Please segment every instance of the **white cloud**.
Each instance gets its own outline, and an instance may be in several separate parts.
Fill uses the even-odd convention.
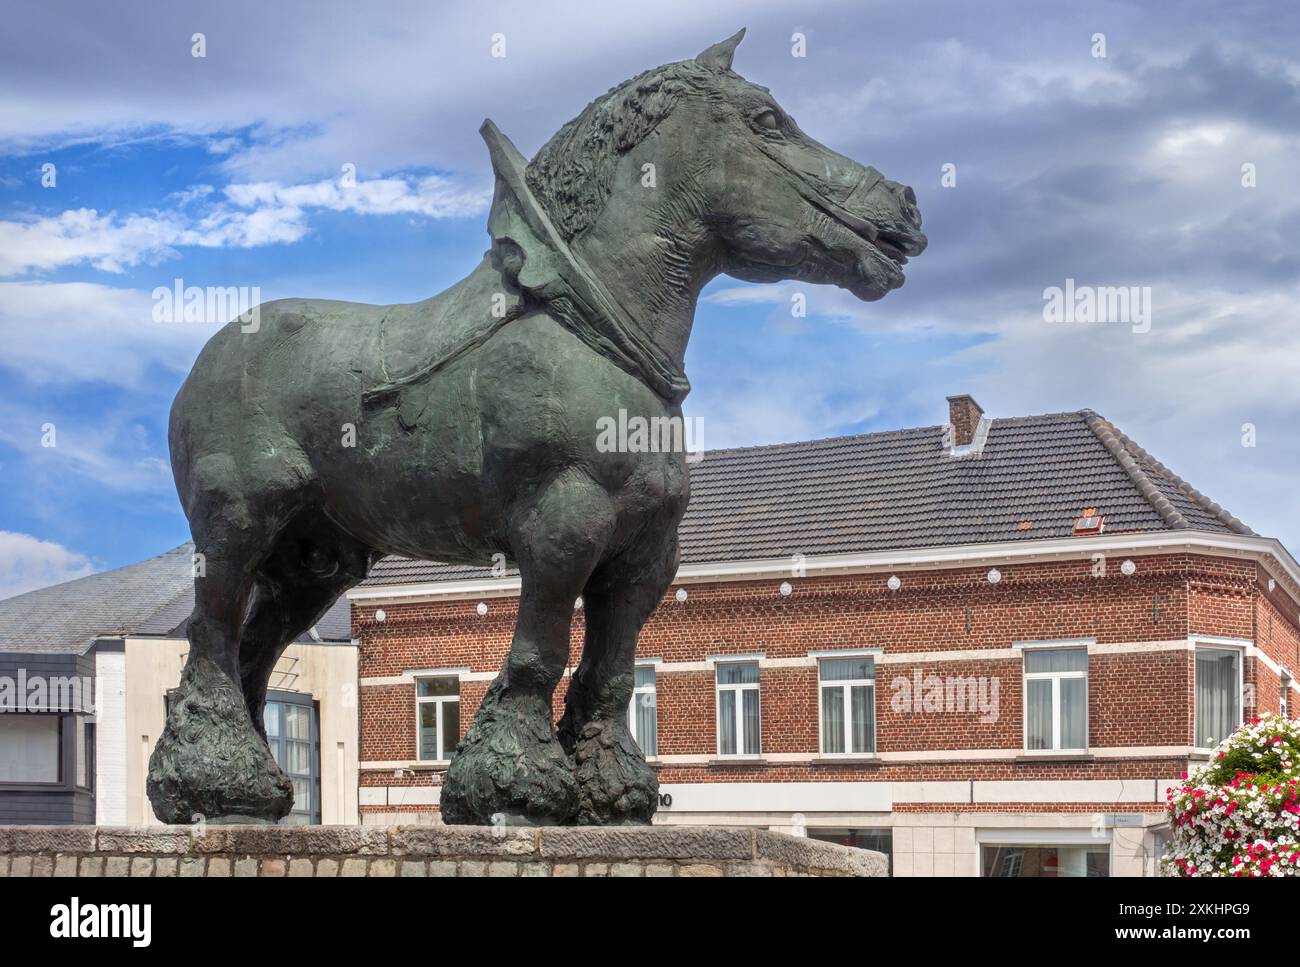
[[[330,180],[286,186],[273,182],[228,185],[224,190],[225,200],[190,215],[182,209],[213,194],[210,186],[198,186],[173,196],[178,209],[120,216],[86,208],[18,221],[0,221],[0,278],[86,263],[104,272],[117,273],[141,263],[151,264],[176,253],[176,247],[245,248],[298,241],[308,233],[307,214],[314,209],[369,215],[409,214],[435,218],[468,216],[484,210],[489,200],[489,193],[434,174],[409,180],[397,177],[359,180],[351,188]]]
[[[95,569],[89,558],[60,544],[39,539],[28,534],[0,531],[0,600],[15,595],[91,574]]]
[[[153,304],[150,293],[89,283],[0,282],[0,363],[22,374],[28,382],[40,384],[67,384],[77,382],[100,382],[128,388],[147,388],[154,367],[175,373],[185,373],[206,339],[219,327],[215,324],[155,322],[152,317]]]

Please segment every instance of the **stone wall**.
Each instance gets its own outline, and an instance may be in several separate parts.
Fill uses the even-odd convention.
[[[300,826],[210,826],[98,827],[90,826],[0,827],[0,876],[132,876],[136,877],[313,876],[383,877],[398,876],[620,876],[885,876],[885,858],[880,854],[768,831],[731,827],[551,828]]]

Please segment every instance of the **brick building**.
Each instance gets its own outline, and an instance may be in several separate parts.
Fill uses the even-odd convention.
[[[662,803],[655,822],[737,824],[790,830],[887,851],[896,875],[1152,875],[1164,832],[1164,790],[1245,716],[1295,707],[1291,669],[1300,665],[1300,567],[1278,541],[1256,535],[1092,411],[991,420],[966,396],[951,398],[946,426],[709,453],[691,468],[692,503],[681,528],[683,559],[677,580],[643,630],[629,727],[658,771]],[[352,595],[354,636],[360,645],[360,810],[366,822],[436,821],[440,776],[510,645],[519,585],[515,573],[389,558]],[[575,602],[572,664],[577,662],[584,615]]]

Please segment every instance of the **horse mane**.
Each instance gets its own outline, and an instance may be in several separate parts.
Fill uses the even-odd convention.
[[[569,241],[589,226],[605,205],[612,190],[613,175],[620,157],[647,137],[675,107],[681,97],[707,88],[711,72],[694,61],[682,61],[651,69],[615,87],[592,102],[575,118],[566,123],[538,152],[526,169],[526,181],[565,240]]]

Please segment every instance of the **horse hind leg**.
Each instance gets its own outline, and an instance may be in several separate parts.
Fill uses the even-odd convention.
[[[248,713],[255,729],[265,738],[263,715],[271,673],[289,643],[311,628],[344,592],[365,578],[374,557],[372,549],[347,535],[323,517],[314,515],[285,529],[275,549],[258,572],[252,604],[240,635],[239,662],[242,687]]]
[[[270,520],[225,497],[189,508],[196,548],[195,607],[186,630],[191,649],[177,690],[172,698],[165,727],[150,758],[146,789],[155,814],[164,822],[183,825],[203,818],[209,821],[276,821],[288,813],[292,803],[292,788],[249,719],[241,682],[239,656],[239,636],[257,570],[274,533],[264,524],[255,527],[251,522]]]

